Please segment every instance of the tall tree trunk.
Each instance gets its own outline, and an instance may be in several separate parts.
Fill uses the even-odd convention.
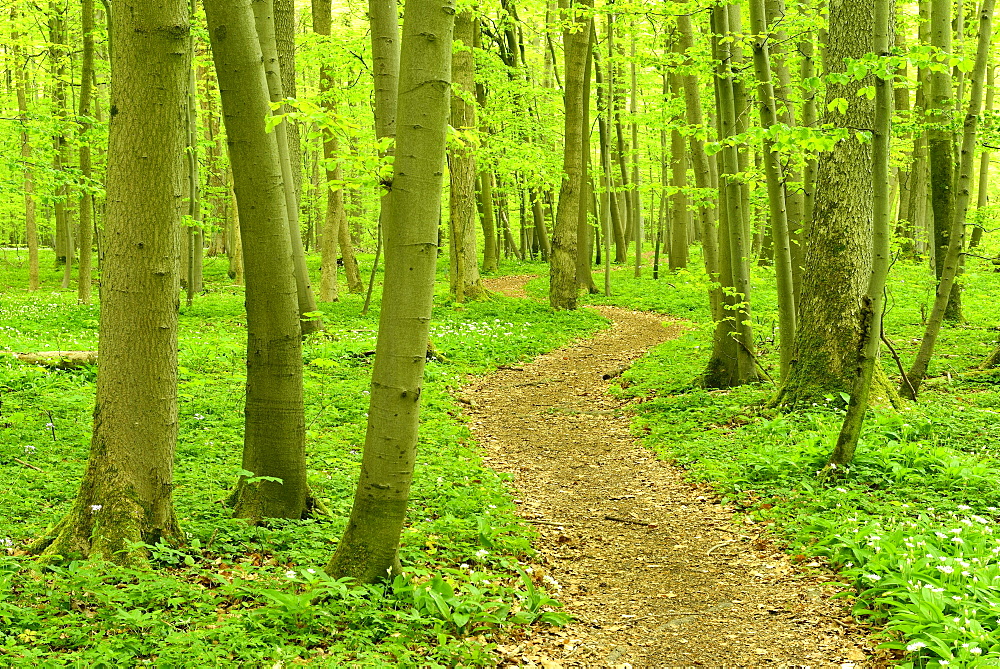
[[[801,226],[796,230],[791,232],[796,242],[792,247],[792,267],[796,310],[801,311],[800,303],[805,245],[812,222],[814,213],[816,184],[816,176],[818,169],[818,158],[814,155],[807,155],[804,160],[803,173],[803,197]],[[816,99],[818,95],[817,89],[804,85],[815,76],[814,39],[812,32],[807,32],[797,45],[801,56],[799,71],[801,84],[800,89],[803,101],[802,106],[801,125],[810,128],[816,127],[818,117]]]
[[[633,189],[631,216],[634,222],[635,232],[634,238],[635,244],[634,252],[635,257],[634,278],[640,278],[641,274],[643,246],[644,224],[642,212],[642,197],[639,188],[640,173],[639,168],[639,143],[638,124],[636,120],[638,112],[638,84],[636,62],[636,31],[634,23],[631,31],[631,59],[630,70],[631,78],[630,87],[631,143],[630,160],[632,169],[631,182]]]
[[[866,294],[862,304],[862,329],[856,374],[846,412],[837,442],[828,462],[828,471],[840,471],[853,461],[868,405],[875,369],[878,361],[882,329],[881,324],[884,302],[884,292],[890,264],[889,260],[892,225],[889,151],[890,147],[894,96],[891,77],[876,76],[874,80],[875,92],[875,113],[872,137],[873,224],[872,250],[873,258]],[[893,0],[875,0],[874,5],[874,25],[873,31],[874,52],[883,62],[890,57]],[[883,65],[879,65],[882,74],[891,75]]]
[[[348,525],[325,571],[336,578],[349,577],[363,583],[382,580],[400,570],[398,547],[407,507],[414,465],[419,421],[419,407],[433,298],[439,215],[449,108],[449,91],[454,5],[426,0],[407,0],[403,26],[399,87],[397,149],[391,192],[393,217],[385,227],[385,280],[371,388],[368,424],[361,472]]]
[[[251,473],[241,478],[233,495],[235,516],[255,521],[265,518],[302,518],[307,512],[300,316],[288,221],[288,209],[276,134],[265,132],[265,121],[271,112],[263,56],[256,32],[251,0],[207,0],[205,8],[220,91],[240,221],[245,266],[248,345],[243,469]]]
[[[779,331],[779,351],[781,376],[786,379],[791,361],[795,329],[795,306],[791,264],[791,254],[783,169],[772,140],[765,133],[763,141],[763,156],[767,185],[769,212],[769,221],[774,243],[773,251],[778,299]],[[754,67],[758,84],[757,95],[761,127],[765,132],[778,123],[774,91],[771,79],[771,69],[764,0],[749,0],[751,31],[755,36],[753,44]]]
[[[701,235],[703,258],[707,274],[711,276],[717,276],[719,272],[719,248],[718,235],[712,215],[707,207],[703,207],[699,219],[702,224]],[[703,140],[692,134],[689,139],[690,151],[696,185],[704,191],[713,188],[710,161],[705,151]],[[686,122],[691,126],[700,127],[704,124],[701,102],[701,89],[697,76],[687,73],[683,78]],[[677,17],[679,35],[677,45],[678,51],[686,54],[694,45],[691,17],[685,14]],[[721,298],[721,289],[713,287],[710,291],[710,301],[714,320],[722,320]]]
[[[497,230],[493,206],[492,191],[493,176],[490,169],[481,167],[477,180],[477,207],[483,232],[483,259],[482,272],[491,273],[498,269],[499,257],[499,246],[497,242]],[[486,87],[481,83],[476,83],[476,100],[480,108],[484,108],[486,103]],[[486,115],[481,115],[479,121],[479,134],[481,143],[485,141],[489,134],[489,128],[486,122]],[[476,21],[474,28],[474,49],[481,48],[481,30],[479,21]]]
[[[337,253],[341,220],[345,215],[342,165],[337,161],[338,138],[329,132],[323,139],[324,158],[327,165],[326,172],[326,203],[319,243],[321,254],[321,278],[319,300],[325,302],[339,301],[338,270]],[[334,105],[327,105],[326,109],[332,109]]]
[[[453,146],[450,153],[450,204],[449,209],[452,292],[457,302],[482,298],[483,289],[479,274],[476,241],[476,179],[477,173],[474,149],[471,143],[466,142],[459,146]],[[477,128],[476,114],[474,98],[475,90],[473,53],[474,25],[475,20],[472,12],[466,11],[456,16],[454,27],[456,46],[452,63],[453,86],[459,94],[451,96],[451,126],[459,132],[474,132]]]
[[[23,175],[23,185],[25,209],[25,227],[29,258],[29,292],[35,292],[40,288],[39,271],[38,239],[34,190],[34,174],[32,168],[32,153],[28,120],[27,92],[28,80],[21,39],[17,29],[19,16],[16,4],[11,8],[11,20],[12,30],[11,41],[14,64],[13,71],[14,75],[20,127],[20,144]]]
[[[731,313],[717,325],[713,342],[713,350],[702,382],[706,387],[723,388],[739,385],[757,380],[758,376],[751,325],[749,269],[747,256],[748,228],[745,222],[745,196],[737,175],[741,170],[735,146],[727,146],[722,151],[723,165],[720,175],[720,190],[725,194],[721,199],[726,212],[724,218],[720,220],[720,252],[728,251],[728,277],[725,265],[720,270],[720,280],[724,288],[733,288],[727,306]],[[733,62],[730,41],[716,39],[716,47],[719,76],[717,80],[717,94],[720,124],[720,139],[725,139],[735,134],[739,126],[737,120],[737,106],[741,97],[734,92]],[[737,23],[728,15],[735,5],[724,5],[713,8],[714,33],[718,34],[732,33],[731,28]]]
[[[860,141],[853,131],[830,151],[820,154],[813,217],[807,232],[804,264],[810,271],[803,273],[794,353],[789,375],[775,400],[790,405],[816,401],[831,393],[850,392],[853,386],[863,334],[863,307],[872,267],[872,215],[871,144]],[[847,58],[858,59],[873,50],[873,8],[871,3],[859,0],[830,5],[829,44],[825,61],[828,74],[844,72]],[[874,104],[857,93],[861,87],[873,84],[870,75],[860,81],[827,84],[826,122],[842,128],[872,128],[874,123]],[[876,370],[876,392],[884,397],[887,390],[885,377]],[[845,112],[841,114],[832,103],[840,98],[850,101]]]
[[[295,99],[297,95],[295,48],[295,35],[296,25],[294,0],[273,0],[273,17],[276,49],[278,58],[283,95],[289,99]],[[296,203],[302,203],[302,153],[299,126],[295,121],[285,120],[285,128]],[[282,106],[282,113],[287,113],[290,109],[286,106]]]
[[[995,0],[983,0],[979,13],[979,37],[974,69],[971,74],[972,83],[970,100],[964,122],[957,195],[947,251],[943,258],[942,271],[934,304],[918,352],[899,392],[914,400],[926,375],[938,334],[954,297],[953,286],[959,271],[964,230],[971,193],[971,187],[978,122],[982,110],[984,82],[992,36],[992,18]]]
[[[94,7],[93,0],[81,0],[81,27],[83,43],[79,104],[81,141],[79,151],[79,158],[82,181],[79,204],[80,209],[79,224],[79,246],[80,252],[77,299],[80,304],[91,304],[91,278],[93,231],[93,196],[90,184],[92,172],[91,150],[87,134],[92,126],[90,122],[94,69]]]
[[[293,271],[295,280],[302,335],[306,335],[323,329],[322,321],[318,316],[315,297],[306,263],[299,222],[299,209],[287,131],[288,121],[283,119],[274,129],[279,158],[281,176],[292,255]],[[281,102],[284,98],[275,31],[273,0],[251,0],[259,47],[262,54],[268,95],[271,103]]]
[[[580,193],[584,183],[582,147],[577,138],[582,136],[584,76],[590,37],[590,23],[583,10],[590,6],[588,0],[581,2],[570,0],[569,11],[569,27],[564,31],[565,59],[565,81],[564,104],[565,108],[563,174],[552,246],[552,255],[550,263],[550,306],[557,309],[576,309],[578,286],[576,275],[577,247],[576,240],[580,203]]]
[[[955,208],[954,173],[954,141],[950,123],[954,100],[953,80],[950,68],[944,67],[931,72],[931,94],[928,109],[929,120],[932,124],[928,130],[928,138],[930,173],[930,189],[934,220],[935,275],[940,283],[948,250]],[[952,0],[931,0],[931,45],[950,55],[952,49]],[[946,315],[947,320],[961,320],[960,286],[954,282]]]
[[[984,146],[981,151],[977,199],[976,224],[972,231],[969,244],[970,249],[977,247],[980,243],[983,234],[985,219],[985,209],[988,204],[988,192],[991,152]],[[992,116],[994,107],[995,79],[995,68],[992,63],[987,66],[986,79],[986,98],[984,116],[988,118]]]
[[[174,451],[177,433],[177,336],[179,193],[183,182],[184,115],[189,63],[187,59],[188,9],[185,0],[166,0],[156,3],[124,0],[116,4],[110,31],[112,62],[111,101],[114,111],[109,130],[105,259],[102,264],[99,368],[91,450],[77,497],[68,515],[31,549],[50,557],[100,556],[112,562],[137,566],[145,564],[146,552],[140,545],[183,540],[172,505]]]
[[[688,231],[691,219],[691,215],[687,193],[687,180],[688,164],[685,141],[676,124],[671,130],[670,152],[671,177],[670,182],[673,192],[671,198],[669,268],[675,270],[687,267],[689,243]],[[683,84],[680,75],[675,71],[670,77],[673,94],[679,97]]]

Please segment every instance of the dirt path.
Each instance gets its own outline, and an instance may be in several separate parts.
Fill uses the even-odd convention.
[[[627,403],[609,396],[603,373],[626,366],[654,345],[677,335],[679,326],[655,315],[615,308],[600,309],[615,325],[597,336],[542,356],[530,363],[477,380],[464,391],[473,400],[472,427],[491,467],[511,473],[520,513],[540,531],[540,567],[561,585],[560,599],[575,619],[569,626],[507,641],[499,649],[508,666],[817,666],[876,667],[864,634],[840,605],[827,599],[832,591],[825,575],[800,571],[759,537],[761,527],[734,525],[731,511],[717,502],[711,492],[684,481],[682,472],[641,447],[630,433]],[[492,281],[491,289],[522,296],[525,277]]]

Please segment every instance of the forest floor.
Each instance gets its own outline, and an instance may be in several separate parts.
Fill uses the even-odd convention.
[[[465,388],[471,427],[490,467],[513,475],[512,485],[521,516],[539,529],[537,569],[558,583],[559,599],[574,619],[566,628],[530,629],[526,635],[500,642],[501,666],[804,666],[853,668],[881,666],[866,631],[838,601],[829,599],[837,590],[833,576],[813,563],[799,567],[762,536],[764,525],[736,524],[731,508],[721,503],[710,489],[686,481],[683,470],[661,460],[640,444],[630,429],[629,401],[613,396],[603,375],[618,373],[652,347],[678,335],[684,324],[649,313],[602,306],[599,311],[614,324],[594,337],[477,379]],[[488,282],[489,289],[522,298],[528,277],[502,277]]]

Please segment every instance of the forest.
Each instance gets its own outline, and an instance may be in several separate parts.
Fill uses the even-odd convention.
[[[0,146],[0,666],[374,666],[429,667],[699,666],[980,667],[1000,664],[1000,307],[1000,228],[993,152],[1000,151],[992,0],[488,0],[157,0],[3,0]]]

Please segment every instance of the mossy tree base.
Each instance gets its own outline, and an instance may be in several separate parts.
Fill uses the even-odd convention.
[[[325,503],[307,487],[305,501],[300,510],[296,511],[297,504],[290,507],[282,502],[280,495],[280,484],[269,481],[257,481],[249,482],[244,478],[239,480],[226,500],[227,505],[233,508],[233,517],[247,520],[250,524],[258,525],[268,518],[280,518],[297,520],[320,516],[332,516],[332,513]]]
[[[790,375],[788,381],[779,388],[775,396],[769,403],[770,407],[790,410],[817,405],[830,404],[830,397],[834,406],[843,406],[844,402],[840,394],[850,392],[850,387],[846,384],[832,382],[828,377],[825,383],[819,380],[811,382],[805,375]],[[881,366],[876,366],[873,375],[868,405],[875,407],[890,407],[896,409],[901,408],[903,401],[898,392],[895,385]]]
[[[29,545],[29,552],[39,556],[42,563],[55,563],[76,559],[98,558],[124,566],[140,568],[148,566],[148,552],[145,546],[163,541],[176,544],[182,542],[183,536],[172,508],[168,506],[143,504],[132,494],[122,489],[110,495],[107,486],[102,486],[103,490],[82,490],[70,512],[44,535]]]

